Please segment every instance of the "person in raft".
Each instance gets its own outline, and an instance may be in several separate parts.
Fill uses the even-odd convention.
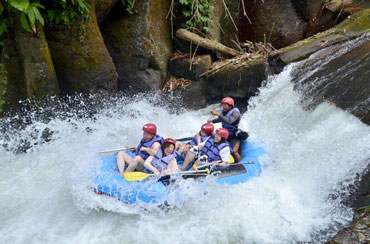
[[[200,151],[200,153],[196,153],[191,148],[185,159],[184,163],[185,165],[185,161],[190,162],[196,159],[194,164],[198,166],[201,165],[206,165],[210,163],[214,166],[226,166],[229,164],[231,151],[230,145],[227,140],[229,135],[229,131],[224,128],[218,128],[214,136],[208,139]],[[192,170],[195,168],[193,167],[190,169]],[[196,147],[198,146],[193,146]]]
[[[191,141],[185,144],[180,143],[182,142],[177,142],[177,147],[179,148],[179,152],[184,154],[183,155],[184,159],[185,159],[183,165],[178,168],[184,171],[185,171],[188,166],[190,162],[194,160],[195,159],[189,156],[187,159],[187,155],[190,149],[193,154],[194,154],[198,156],[203,147],[207,140],[211,138],[213,135],[214,128],[213,124],[209,123],[206,123],[201,126],[201,130],[195,135]]]
[[[229,136],[228,140],[230,144],[232,149],[232,153],[236,161],[240,161],[241,157],[239,153],[240,141],[237,137],[236,135],[241,118],[241,114],[238,108],[234,107],[234,100],[230,97],[224,97],[221,102],[223,109],[221,113],[216,111],[212,109],[210,112],[213,115],[219,117],[215,119],[209,119],[208,122],[213,123],[217,123],[221,122],[222,123],[222,127],[228,130],[229,134]]]
[[[161,146],[154,156],[150,156],[145,160],[144,165],[145,169],[144,170],[145,173],[153,172],[156,176],[165,175],[172,173],[176,173],[178,170],[177,162],[176,157],[178,156],[178,152],[175,151],[176,142],[174,139],[170,138],[166,138]]]
[[[142,169],[143,168],[138,166],[143,166],[145,160],[150,156],[155,155],[160,146],[163,141],[163,137],[156,134],[157,130],[156,125],[151,123],[149,123],[144,125],[142,129],[143,131],[143,137],[140,142],[138,146],[126,146],[127,149],[136,149],[136,154],[133,159],[130,155],[123,151],[119,152],[117,156],[117,163],[120,175],[123,175],[125,171],[129,172],[133,171],[138,167]],[[128,165],[127,169],[125,170],[126,162]]]

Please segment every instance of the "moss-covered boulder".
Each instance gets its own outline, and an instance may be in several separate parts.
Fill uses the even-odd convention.
[[[291,0],[283,0],[279,1],[273,0],[258,1],[250,0],[245,0],[246,12],[251,22],[244,20],[240,28],[240,41],[248,40],[256,42],[263,42],[266,40],[272,43],[274,47],[280,48],[296,42],[303,38],[306,24],[297,13]]]
[[[240,63],[231,63],[227,65],[223,66],[222,62],[229,62],[227,61],[221,61],[213,63],[211,69],[218,69],[215,67],[221,67],[219,70],[208,77],[207,88],[208,97],[212,100],[218,98],[225,96],[231,96],[235,98],[240,98],[249,97],[255,93],[257,89],[261,85],[262,81],[266,79],[265,64],[266,60],[262,58],[261,59],[257,59],[239,62]]]
[[[37,33],[30,33],[23,29],[20,23],[17,23],[14,31],[15,35],[14,37],[17,50],[22,62],[23,69],[19,72],[24,72],[25,81],[25,85],[28,97],[34,96],[39,97],[47,95],[55,95],[59,94],[59,86],[50,52],[43,29],[41,25],[37,25]]]
[[[78,21],[70,24],[70,26],[60,25],[47,31],[46,34],[57,75],[60,86],[63,93],[76,92],[93,92],[100,89],[113,91],[117,89],[117,75],[115,66],[106,47],[97,23],[93,2],[90,2],[91,9],[89,13],[90,17],[86,18],[82,18]]]
[[[13,31],[9,31],[9,35],[3,39],[4,45],[1,49],[0,56],[0,111],[7,111],[11,107],[17,104],[20,99],[27,97],[24,74],[21,60],[18,53],[16,49],[13,35]]]
[[[125,15],[121,14],[126,10],[120,3],[113,9],[103,24],[104,37],[112,57],[117,67],[117,71],[119,76],[119,88],[123,90],[131,87],[137,90],[157,89],[162,87],[167,73],[167,64],[172,51],[171,40],[171,32],[169,19],[166,18],[169,8],[171,2],[164,0],[139,0],[135,2],[134,10],[138,14],[130,15]]]

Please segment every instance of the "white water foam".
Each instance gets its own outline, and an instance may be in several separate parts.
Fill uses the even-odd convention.
[[[24,153],[15,154],[0,148],[0,243],[224,243],[291,243],[306,242],[321,243],[351,219],[352,213],[349,208],[342,206],[341,201],[349,192],[350,187],[367,165],[366,160],[370,158],[370,128],[351,115],[327,103],[322,104],[312,111],[304,111],[300,104],[300,94],[294,91],[290,80],[294,65],[289,67],[279,75],[270,78],[258,97],[252,98],[249,111],[243,115],[242,127],[248,125],[252,139],[258,139],[265,143],[269,155],[262,175],[244,184],[229,186],[220,186],[206,181],[208,194],[204,196],[202,188],[190,181],[181,182],[180,188],[186,189],[188,198],[184,205],[166,212],[152,206],[147,210],[125,205],[111,198],[95,195],[90,187],[90,177],[92,166],[99,158],[98,151],[121,147],[127,144],[137,144],[140,139],[142,125],[150,121],[157,124],[159,133],[164,136],[183,137],[195,134],[202,123],[209,118],[209,110],[220,106],[214,105],[203,110],[173,114],[165,106],[153,105],[153,98],[124,98],[115,100],[109,109],[103,109],[92,119],[68,115],[68,119],[54,118],[47,122],[33,121],[16,135],[0,136],[1,144],[8,143],[11,149],[23,138],[35,143],[40,137],[30,136],[35,129],[41,131],[48,128],[54,132],[51,142],[34,145]]]

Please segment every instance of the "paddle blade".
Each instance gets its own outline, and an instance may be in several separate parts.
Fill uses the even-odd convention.
[[[125,174],[124,172],[124,176],[123,174],[125,180],[130,182],[133,181],[140,181],[145,179],[149,177],[150,176],[152,175],[150,174],[149,174],[141,172],[126,172]]]
[[[229,163],[234,163],[235,162],[234,158],[230,153]]]

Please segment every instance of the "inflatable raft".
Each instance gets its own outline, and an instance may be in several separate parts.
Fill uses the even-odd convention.
[[[172,180],[167,177],[162,178],[158,181],[149,178],[143,181],[133,182],[126,181],[118,172],[118,168],[116,162],[117,154],[114,155],[103,158],[97,167],[95,167],[93,175],[93,187],[96,193],[107,195],[122,201],[128,204],[147,203],[161,205],[171,205],[169,198],[171,191],[170,186]],[[245,141],[241,143],[241,153],[242,159],[240,162],[231,164],[226,167],[218,167],[210,172],[216,178],[216,182],[220,184],[237,184],[245,182],[261,173],[261,156],[265,154],[264,148],[256,143]],[[191,174],[185,175],[181,178],[204,178],[205,174],[200,174],[194,173],[194,175]],[[178,161],[178,164],[182,165],[182,161]],[[173,189],[172,191],[171,199],[173,200]]]

